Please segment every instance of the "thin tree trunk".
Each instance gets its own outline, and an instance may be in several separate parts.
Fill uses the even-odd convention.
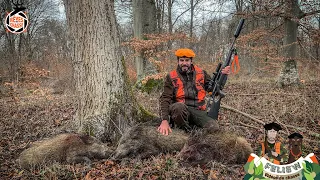
[[[284,54],[286,61],[284,62],[282,70],[279,77],[278,84],[280,86],[285,86],[293,84],[298,84],[299,82],[299,77],[297,67],[296,56],[297,58],[297,38],[298,26],[297,22],[293,20],[296,15],[301,11],[298,6],[298,0],[287,0],[287,3],[286,1],[289,17],[285,18],[285,31],[286,35],[284,41],[285,48],[284,49]]]
[[[140,39],[144,39],[144,34],[146,34],[155,33],[157,28],[156,8],[154,0],[133,0],[133,7],[134,29],[134,37]],[[143,52],[138,52],[139,55],[135,57],[135,61],[137,72],[137,76],[138,80],[139,80],[145,76],[148,72],[147,68],[148,60],[144,57]]]
[[[74,67],[74,77],[76,93],[78,99],[76,118],[79,131],[93,135],[103,141],[112,140],[117,140],[125,129],[129,126],[136,112],[132,104],[134,101],[130,90],[126,81],[124,62],[120,54],[120,43],[114,11],[114,5],[113,1],[88,0],[64,0],[70,40],[72,45],[71,55]]]
[[[7,31],[6,37],[8,42],[8,46],[10,57],[8,60],[9,62],[9,70],[10,78],[12,81],[15,80],[17,71],[18,70],[17,63],[17,59],[18,57],[15,46],[16,42],[16,40],[14,36],[15,35],[8,32]]]
[[[320,56],[319,58],[320,54],[320,43],[318,42],[316,42],[315,47],[315,52],[316,50],[315,54],[316,52],[316,57],[319,62],[320,58]],[[318,24],[318,29],[320,32],[320,17],[317,18]]]
[[[134,0],[133,2],[133,6],[134,30],[134,37],[140,39],[142,39],[143,35],[143,21],[142,23],[143,13],[142,4],[141,0]],[[137,74],[137,79],[139,80],[143,78],[145,73],[145,71],[144,73],[146,63],[144,57],[143,59],[143,54],[142,52],[138,52],[138,54],[135,58],[135,62]]]
[[[172,16],[172,6],[173,0],[168,0],[168,30],[169,34],[172,34],[173,33],[173,29]],[[168,49],[170,50],[172,47],[172,41],[168,41]]]
[[[165,10],[165,3],[166,2],[162,1],[161,8],[161,13],[160,11],[161,15],[161,27],[160,25],[161,29],[160,28],[159,33],[162,33],[164,30],[164,24]]]
[[[163,10],[162,8],[164,3],[160,0],[155,0],[156,4],[156,11],[157,27],[157,33],[161,33],[162,31],[163,25],[162,27],[163,19]]]
[[[10,78],[11,81],[15,80],[18,69],[18,64],[17,62],[18,54],[16,50],[16,35],[9,32],[5,32],[5,37],[7,45],[8,50],[8,54],[10,58],[7,59],[8,65],[8,70]],[[10,0],[4,0],[2,3],[4,7],[2,8],[8,12],[12,11],[13,8]],[[4,16],[3,19],[5,18]],[[5,14],[4,12],[3,14]]]
[[[193,35],[193,26],[194,12],[194,1],[192,0],[190,1],[191,7],[191,15],[190,20],[191,18],[190,23],[190,37],[194,36]]]

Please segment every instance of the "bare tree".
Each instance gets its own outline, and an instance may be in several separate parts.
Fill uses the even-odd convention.
[[[164,29],[164,18],[165,14],[164,13],[165,3],[164,1],[166,0],[155,0],[156,10],[157,27],[157,33],[162,33]]]
[[[195,7],[194,0],[190,0],[191,9],[189,10],[191,10],[190,17],[190,33],[189,34],[191,38],[193,35],[193,27],[194,17],[194,13]]]
[[[171,34],[173,32],[173,28],[172,15],[172,8],[174,1],[175,0],[167,0],[167,4],[168,16],[168,32]],[[169,40],[167,44],[169,50],[170,49],[172,48],[172,42],[170,41]]]
[[[157,31],[157,26],[156,11],[155,0],[133,0],[133,7],[134,29],[134,37],[140,39],[145,39],[144,34],[156,33]],[[148,60],[144,57],[143,52],[139,52],[139,56],[135,57],[136,66],[137,72],[137,76],[138,80],[144,77],[147,70],[146,67],[148,63]]]
[[[26,32],[19,34],[13,34],[9,32],[6,32],[3,26],[0,30],[0,40],[4,38],[5,49],[3,57],[2,63],[6,67],[1,67],[8,69],[8,73],[11,80],[19,80],[19,70],[22,64],[27,63],[34,60],[34,54],[36,51],[36,49],[41,49],[37,43],[35,42],[39,35],[41,28],[46,21],[47,20],[57,18],[53,16],[57,13],[57,9],[58,5],[55,1],[45,0],[24,0],[19,2],[19,4],[26,8],[27,15],[30,23],[27,28]],[[0,2],[0,4],[4,11],[1,11],[1,19],[5,19],[6,13],[12,11],[15,7],[11,0],[4,0]],[[13,1],[14,2],[18,1]]]
[[[3,27],[0,38],[4,37],[5,39],[5,45],[4,45],[6,53],[2,56],[1,60],[2,60],[1,64],[3,64],[7,67],[10,77],[8,77],[12,80],[15,79],[18,71],[18,53],[16,47],[18,36],[9,32],[6,32],[5,28],[3,23],[2,22],[2,27]],[[13,6],[10,0],[4,0],[0,3],[1,5],[2,8],[3,6],[3,11],[1,11],[1,19],[4,19],[6,15],[6,12],[9,12],[13,10]]]
[[[297,41],[298,23],[293,19],[299,17],[295,16],[300,13],[302,13],[298,5],[298,0],[289,0],[291,1],[286,1],[288,17],[284,17],[285,25],[285,33],[286,35],[284,41],[285,48],[284,55],[286,59],[286,60],[283,67],[278,81],[279,85],[284,86],[282,85],[298,84],[299,82],[299,77],[298,73],[296,60],[297,54]]]
[[[315,48],[315,54],[318,61],[320,62],[320,42],[317,42],[316,44],[315,42],[314,48],[315,46],[314,50]],[[320,32],[320,16],[317,17],[318,28],[319,34]],[[320,37],[319,40],[320,41]]]
[[[299,76],[297,68],[297,64],[296,60],[297,56],[297,45],[298,25],[299,25],[297,20],[309,15],[315,14],[320,12],[320,9],[310,12],[306,13],[304,12],[300,9],[298,0],[287,0],[285,1],[286,9],[284,18],[285,28],[285,35],[284,44],[285,46],[284,51],[284,55],[286,59],[279,77],[278,84],[281,86],[285,86],[293,84],[298,84],[299,82]]]

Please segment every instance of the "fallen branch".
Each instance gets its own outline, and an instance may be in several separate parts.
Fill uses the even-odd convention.
[[[266,123],[256,118],[251,115],[241,111],[233,108],[229,106],[225,105],[221,105],[221,107],[232,111],[243,115],[246,117],[250,118],[250,119],[254,120],[254,121],[264,125]]]
[[[261,128],[250,125],[244,123],[239,121],[240,122],[237,122],[243,126],[253,128],[258,130],[262,129]]]
[[[232,93],[234,94],[229,94],[227,95],[236,96],[254,96],[269,95],[274,95],[289,96],[302,96],[306,94],[300,94],[302,93],[298,94],[280,93],[265,93],[249,94],[240,94]],[[307,95],[308,97],[312,97],[315,96],[316,97],[320,94],[314,94],[312,95]]]
[[[286,125],[281,122],[280,121],[277,117],[276,119],[276,117],[273,113],[272,115],[277,122],[283,126],[286,130],[287,131],[287,135],[290,135],[290,133]]]
[[[306,128],[298,127],[291,125],[283,125],[287,127],[296,129],[302,131],[307,131]]]

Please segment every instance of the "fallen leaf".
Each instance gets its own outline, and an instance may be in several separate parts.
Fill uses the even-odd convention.
[[[142,171],[138,173],[138,178],[141,179],[142,179],[143,175],[144,175],[144,171]]]
[[[216,171],[212,170],[210,170],[210,175],[209,173],[208,179],[214,180],[218,180],[217,176],[216,175]]]
[[[114,161],[110,160],[107,160],[107,162],[106,160],[104,164],[106,165],[110,165],[113,166],[114,165]]]
[[[54,125],[56,126],[60,126],[61,124],[61,120],[57,119],[54,121]]]

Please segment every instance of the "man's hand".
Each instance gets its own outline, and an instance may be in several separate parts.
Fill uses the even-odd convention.
[[[173,132],[172,131],[167,120],[162,120],[162,121],[159,127],[158,126],[158,131],[162,134],[166,136],[169,135],[169,132]]]
[[[227,67],[223,68],[221,72],[223,73],[221,74],[225,74],[229,75],[230,73],[230,66],[225,66]]]
[[[275,157],[279,156],[277,155],[279,154],[273,151],[271,151],[272,155]]]
[[[268,153],[266,153],[263,157],[268,160],[269,160]]]

